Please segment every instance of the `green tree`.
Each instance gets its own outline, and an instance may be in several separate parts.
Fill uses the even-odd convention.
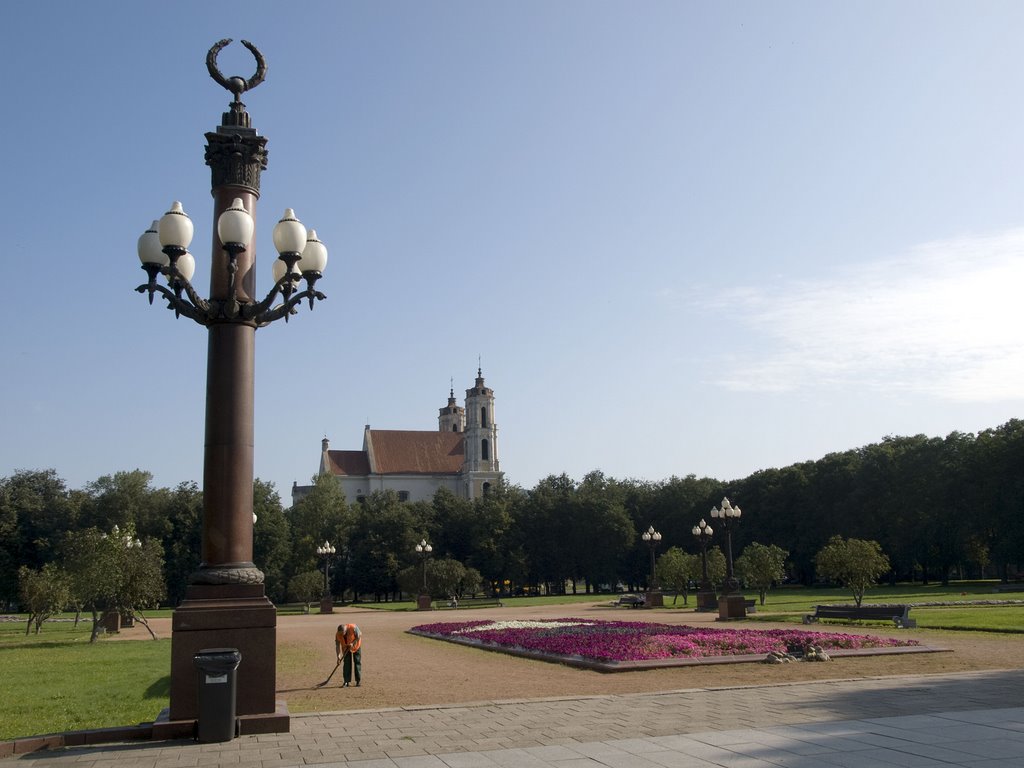
[[[672,547],[658,557],[656,566],[657,578],[663,589],[674,592],[673,604],[675,604],[680,593],[684,598],[684,605],[688,604],[689,582],[697,580],[701,577],[701,559],[699,555],[687,553],[678,547]]]
[[[68,606],[70,599],[70,592],[67,574],[54,563],[48,563],[36,572],[24,566],[19,569],[19,591],[22,610],[28,612],[28,619],[26,627],[26,636],[34,624],[35,634],[39,634],[42,624],[47,620]]]
[[[272,601],[279,602],[286,600],[286,570],[291,554],[291,538],[288,521],[283,510],[280,497],[273,483],[263,481],[257,478],[254,482],[254,492],[253,509],[256,519],[254,524],[253,559],[255,565],[262,570],[265,576],[265,588],[268,596]]]
[[[323,578],[320,572],[313,570],[297,574],[288,581],[288,596],[290,601],[304,604],[305,613],[310,613],[310,605],[320,599],[323,589]]]
[[[347,565],[350,570],[347,579],[357,594],[372,593],[380,599],[398,590],[398,575],[404,567],[414,564],[416,560],[415,545],[423,536],[416,531],[413,506],[399,501],[395,491],[373,492],[363,503],[357,505],[354,525],[349,539]]]
[[[86,485],[86,496],[82,504],[81,523],[83,527],[95,527],[101,530],[111,530],[114,524],[123,529],[131,524],[141,538],[154,537],[162,541],[169,532],[170,524],[163,512],[163,502],[167,491],[159,492],[152,487],[152,473],[139,469],[128,471],[118,471],[111,475],[105,475]]]
[[[93,624],[90,642],[96,642],[104,613],[110,611],[135,617],[155,636],[141,611],[158,604],[166,593],[162,575],[163,558],[161,545],[151,538],[143,542],[136,537],[134,527],[130,525],[123,529],[115,525],[109,535],[93,528],[70,534],[65,538],[65,561],[75,602],[91,612]]]
[[[291,575],[318,569],[319,563],[316,548],[328,540],[341,552],[343,543],[348,539],[352,523],[352,517],[343,492],[335,477],[329,474],[323,474],[313,478],[311,490],[292,506],[286,515],[291,536],[291,558],[287,570]]]
[[[64,482],[53,469],[43,470],[20,470],[0,481],[0,602],[14,601],[18,594],[18,568],[23,565],[36,570],[47,562],[54,560],[64,533],[77,527],[78,508]]]
[[[706,555],[709,581],[713,584],[721,585],[725,578],[727,570],[726,558],[720,547],[715,546],[708,548]]]
[[[634,547],[637,537],[632,522],[624,506],[622,492],[617,485],[607,480],[603,473],[596,471],[587,474],[574,490],[571,503],[571,523],[568,534],[572,567],[571,578],[584,578],[587,590],[605,584],[614,589],[627,557]]]
[[[820,576],[840,583],[852,591],[856,605],[860,606],[865,592],[882,575],[890,569],[889,559],[882,551],[878,542],[858,539],[844,539],[838,535],[832,537],[826,545],[817,554],[815,558],[817,572]]]
[[[196,482],[183,482],[165,496],[164,512],[168,525],[168,533],[163,542],[166,563],[165,569],[168,598],[175,606],[184,598],[190,575],[196,571],[200,565],[202,538],[203,495]]]
[[[747,586],[757,590],[760,598],[760,604],[764,605],[767,592],[774,583],[781,582],[785,574],[785,565],[788,552],[774,545],[764,545],[754,542],[745,548],[735,564],[737,573]]]
[[[575,483],[565,474],[548,476],[540,481],[517,508],[516,531],[516,545],[524,554],[526,579],[535,584],[546,583],[549,592],[563,592],[565,580],[573,575],[572,530],[574,523],[572,517]]]

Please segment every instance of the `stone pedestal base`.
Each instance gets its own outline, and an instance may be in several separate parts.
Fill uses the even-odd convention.
[[[319,614],[329,614],[333,613],[333,596],[326,596],[321,599],[320,603]]]
[[[719,620],[741,619],[746,617],[746,598],[741,592],[740,594],[729,594],[721,596],[718,601],[719,616]]]
[[[101,625],[106,633],[111,634],[118,633],[121,627],[121,615],[116,611],[105,611],[101,617]]]
[[[711,612],[718,609],[718,599],[716,593],[712,590],[699,590],[696,596],[697,602],[697,606],[696,610],[702,612]]]
[[[286,702],[278,699],[274,713],[268,713],[237,716],[238,736],[289,732],[290,716]],[[154,740],[167,740],[192,739],[196,738],[197,720],[177,720],[173,721],[169,719],[169,709],[164,709],[152,724],[150,737]]]
[[[645,607],[649,608],[662,607],[663,605],[663,592],[656,590],[645,592]]]
[[[430,594],[420,594],[417,598],[417,610],[422,611],[427,611],[432,610],[432,602]]]
[[[199,675],[192,658],[201,650],[217,648],[235,648],[241,653],[241,662],[237,671],[237,693],[236,712],[239,717],[252,715],[276,732],[286,732],[290,729],[287,711],[282,716],[275,699],[276,663],[276,609],[266,596],[263,585],[193,585],[188,588],[185,599],[173,613],[170,703],[168,721],[195,720],[198,716],[198,690]]]

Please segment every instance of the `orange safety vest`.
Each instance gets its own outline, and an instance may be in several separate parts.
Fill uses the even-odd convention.
[[[354,653],[360,649],[361,645],[361,634],[355,624],[346,624],[343,630],[336,633],[336,643],[340,644],[343,650],[347,650]]]

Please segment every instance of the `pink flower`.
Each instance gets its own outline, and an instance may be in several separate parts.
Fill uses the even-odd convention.
[[[641,622],[601,621],[573,618],[546,621],[498,622],[479,621],[435,623],[414,627],[413,631],[438,637],[458,637],[501,648],[518,648],[559,656],[575,656],[597,661],[632,661],[675,658],[699,658],[736,655],[760,655],[775,651],[803,650],[812,645],[828,650],[858,648],[893,647],[918,645],[918,641],[812,631],[777,629],[772,630],[701,628]]]

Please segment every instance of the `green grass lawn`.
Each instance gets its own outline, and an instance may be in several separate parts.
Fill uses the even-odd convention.
[[[132,724],[153,721],[169,701],[171,640],[119,641],[103,640],[90,645],[91,622],[82,622],[76,630],[72,623],[52,622],[45,624],[40,635],[25,635],[25,623],[0,623],[0,666],[3,670],[3,695],[0,699],[0,740],[52,732]]]
[[[936,607],[918,606],[911,609],[911,617],[917,620],[919,628],[1008,632],[1024,632],[1024,602],[1016,605],[972,605]],[[963,582],[947,586],[902,584],[894,587],[886,586],[875,587],[865,594],[864,603],[953,603],[994,600],[1024,600],[1024,592],[994,593],[995,582]],[[850,592],[839,588],[820,588],[784,587],[769,592],[764,606],[758,605],[757,612],[748,617],[755,621],[786,621],[801,622],[804,614],[813,612],[813,606],[820,604],[854,604]],[[756,595],[748,592],[747,597],[756,599]],[[892,622],[879,622],[890,626]]]

